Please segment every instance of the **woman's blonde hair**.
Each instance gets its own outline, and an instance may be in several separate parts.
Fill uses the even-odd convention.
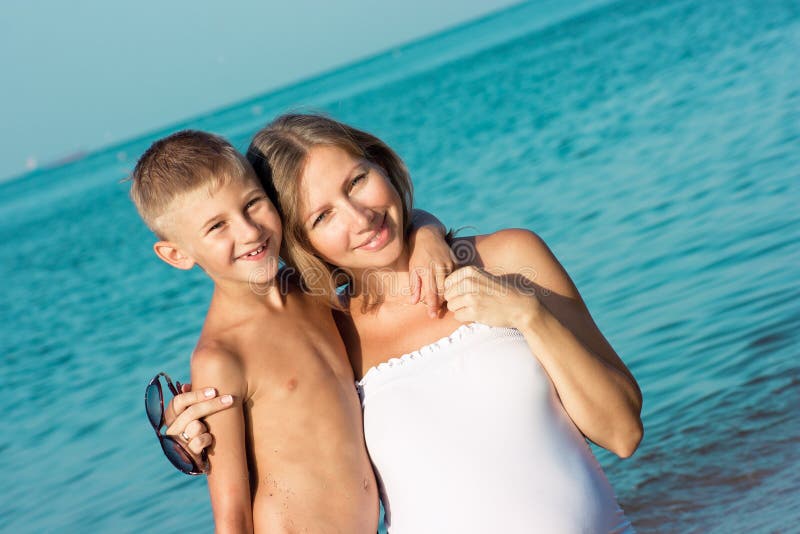
[[[300,197],[299,190],[300,181],[310,149],[319,145],[335,146],[358,158],[363,158],[381,167],[401,198],[404,224],[404,238],[410,226],[413,197],[413,188],[407,168],[399,156],[387,145],[375,136],[324,116],[316,114],[286,114],[279,117],[256,134],[247,150],[247,158],[255,170],[270,198],[282,215],[283,223],[282,255],[287,264],[298,270],[304,290],[323,299],[331,306],[338,309],[344,308],[336,289],[352,279],[346,269],[332,265],[316,256],[299,214]]]

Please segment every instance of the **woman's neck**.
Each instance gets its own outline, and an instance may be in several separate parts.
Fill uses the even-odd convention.
[[[360,309],[364,311],[375,310],[382,305],[399,301],[407,302],[411,294],[409,271],[409,260],[407,249],[404,249],[399,258],[391,265],[379,268],[373,268],[358,270],[353,270],[353,277],[350,304],[351,309]]]

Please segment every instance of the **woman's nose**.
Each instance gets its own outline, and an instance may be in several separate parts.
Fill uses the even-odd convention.
[[[350,218],[359,229],[368,229],[371,225],[372,220],[374,215],[373,211],[352,201],[349,205]]]

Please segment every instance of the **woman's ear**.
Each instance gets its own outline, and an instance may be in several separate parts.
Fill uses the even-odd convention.
[[[155,254],[163,261],[176,268],[184,270],[190,270],[195,265],[195,261],[189,256],[175,243],[167,241],[158,241],[153,246]]]

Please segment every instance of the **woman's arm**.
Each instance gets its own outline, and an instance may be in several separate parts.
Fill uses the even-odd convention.
[[[597,327],[577,289],[564,269],[541,238],[528,230],[506,230],[487,236],[476,238],[478,256],[486,269],[468,267],[455,272],[447,279],[445,297],[458,320],[477,321],[496,326],[511,326],[520,330],[552,381],[566,411],[582,433],[594,442],[622,457],[629,457],[637,448],[643,433],[640,415],[642,402],[641,392],[633,376]]]
[[[208,475],[208,484],[217,532],[253,532],[252,509],[246,447],[243,402],[247,392],[246,384],[240,361],[234,354],[214,348],[196,350],[192,357],[192,382],[199,388],[209,387],[212,383],[231,394],[233,399],[232,407],[206,417],[207,430],[214,435],[214,443],[208,453],[210,468]]]

